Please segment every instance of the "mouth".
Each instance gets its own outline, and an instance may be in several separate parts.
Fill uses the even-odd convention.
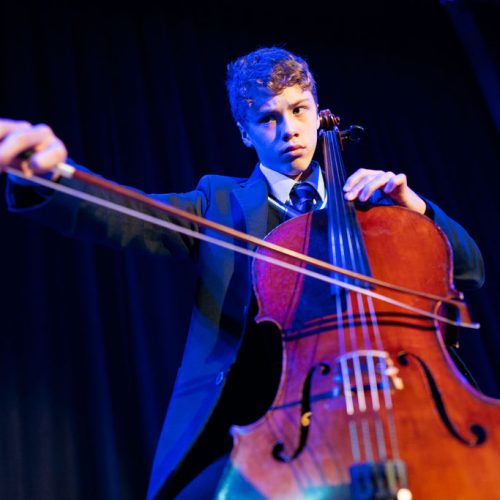
[[[284,156],[300,156],[303,152],[305,149],[305,147],[301,145],[291,145],[283,150],[281,153]]]

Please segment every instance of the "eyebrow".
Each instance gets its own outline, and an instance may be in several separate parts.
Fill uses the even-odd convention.
[[[300,105],[305,104],[310,104],[310,99],[306,97],[304,97],[295,102],[290,104],[289,109],[294,108]],[[263,109],[255,110],[257,114],[264,114],[276,111],[276,108],[269,108],[267,109],[261,110]]]

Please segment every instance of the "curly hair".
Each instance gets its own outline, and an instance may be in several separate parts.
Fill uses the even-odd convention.
[[[299,85],[302,89],[311,91],[317,103],[317,96],[316,83],[306,61],[300,57],[284,49],[276,47],[269,47],[256,50],[231,62],[227,67],[227,75],[226,84],[232,115],[237,123],[244,123],[248,109],[253,105],[255,92],[265,90],[273,95],[277,95],[288,87]]]

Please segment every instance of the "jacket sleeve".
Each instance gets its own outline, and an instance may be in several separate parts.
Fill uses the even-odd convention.
[[[456,288],[460,290],[467,290],[476,289],[482,286],[485,278],[484,263],[481,253],[476,243],[464,228],[450,217],[434,203],[425,199],[427,206],[426,214],[443,230],[449,241],[453,251],[454,283]]]
[[[193,256],[197,253],[198,244],[196,239],[109,209],[87,201],[77,199],[69,195],[23,182],[19,183],[13,179],[8,179],[6,190],[7,206],[11,212],[19,213],[52,228],[65,235],[101,244],[105,244],[119,249],[128,248],[144,253],[178,257]],[[195,224],[171,217],[162,211],[71,179],[61,178],[61,184],[164,220],[198,231],[199,227]],[[182,194],[149,194],[153,199],[170,204],[202,217],[207,209],[209,184],[207,177],[203,177],[195,190]],[[78,169],[89,171],[83,167],[72,164]]]

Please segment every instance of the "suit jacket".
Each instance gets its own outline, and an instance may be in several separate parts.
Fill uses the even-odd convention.
[[[120,248],[129,247],[165,255],[190,255],[198,261],[198,285],[184,355],[158,444],[150,479],[148,498],[155,498],[160,491],[166,491],[177,470],[208,422],[225,384],[227,374],[233,364],[240,345],[244,325],[251,298],[250,261],[247,257],[186,236],[163,230],[151,224],[135,220],[84,201],[76,201],[60,193],[41,199],[34,210],[33,199],[26,201],[22,188],[10,186],[7,193],[10,210],[28,213],[30,217],[44,222],[71,236],[88,237],[97,242],[111,243]],[[241,230],[258,237],[265,237],[268,217],[268,186],[260,170],[256,168],[250,178],[246,179],[211,175],[203,177],[195,190],[184,194],[155,195],[151,196],[228,226]],[[478,287],[484,279],[483,262],[479,249],[464,229],[434,204],[426,199],[434,220],[447,236],[453,249],[455,286],[460,289]],[[71,179],[62,183],[117,201],[115,196],[100,192]],[[129,201],[128,205],[164,219],[170,218],[152,209],[140,207]],[[211,230],[201,229],[190,223],[180,222],[183,226],[215,236]]]

